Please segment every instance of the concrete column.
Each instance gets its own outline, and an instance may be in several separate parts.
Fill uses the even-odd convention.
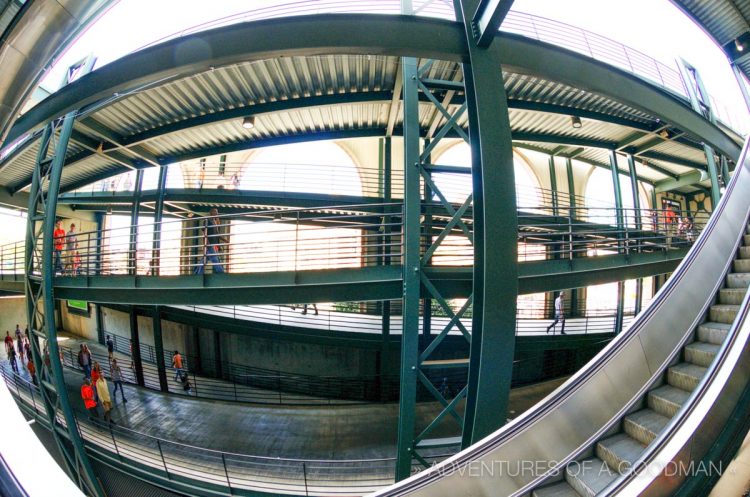
[[[137,316],[135,309],[131,309],[129,314],[130,322],[130,329],[132,349],[132,361],[135,367],[136,381],[139,386],[145,386],[139,338]]]

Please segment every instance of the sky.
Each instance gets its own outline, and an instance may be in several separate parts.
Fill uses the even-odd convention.
[[[667,0],[515,0],[512,10],[536,15],[573,25],[623,43],[675,68],[675,57],[683,57],[698,69],[709,92],[722,108],[718,112],[720,116],[731,114],[729,120],[743,131],[750,130],[750,119],[733,74],[724,54],[702,30]],[[94,53],[98,57],[97,68],[156,40],[210,21],[237,13],[246,12],[251,5],[253,9],[292,2],[292,0],[218,0],[207,2],[203,0],[120,0],[69,49],[44,80],[45,88],[53,89],[59,85],[65,67],[89,53]],[[415,5],[420,5],[420,0],[415,0]]]

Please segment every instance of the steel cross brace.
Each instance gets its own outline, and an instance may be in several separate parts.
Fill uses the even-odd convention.
[[[412,459],[427,467],[426,459],[419,452],[419,445],[449,415],[462,428],[464,420],[455,408],[469,391],[465,384],[453,399],[446,399],[425,372],[431,365],[430,358],[451,331],[457,327],[470,345],[472,336],[461,320],[474,301],[470,297],[458,312],[454,312],[450,305],[437,290],[424,271],[437,250],[456,227],[473,245],[473,234],[462,218],[473,204],[473,194],[469,194],[458,209],[451,203],[433,180],[430,160],[430,156],[439,142],[452,131],[468,142],[468,133],[457,123],[468,108],[465,103],[452,112],[435,97],[429,85],[423,82],[434,62],[428,59],[421,67],[416,67],[416,60],[410,64],[404,63],[404,87],[405,113],[404,117],[406,165],[408,177],[405,189],[406,203],[430,203],[430,198],[421,198],[418,180],[423,179],[426,190],[435,195],[447,213],[448,222],[433,241],[431,230],[427,230],[429,245],[423,254],[415,254],[417,261],[413,271],[409,270],[412,264],[405,264],[407,273],[404,279],[415,280],[410,286],[405,282],[404,317],[404,340],[402,344],[402,401],[399,419],[399,437],[396,474],[397,480],[407,477],[410,473]],[[419,320],[419,298],[409,297],[406,288],[416,284],[423,286],[449,317],[449,322],[440,333],[432,339],[420,354],[416,343],[407,337],[418,332],[411,323]],[[420,89],[445,121],[434,137],[420,154],[419,133],[407,133],[410,129],[419,130],[419,113],[415,111]],[[418,435],[414,435],[414,424],[416,400],[416,379],[444,408]],[[406,230],[413,235],[405,234],[407,259],[414,260],[411,251],[419,251],[419,246],[410,243],[418,225],[418,234],[425,231],[427,221],[419,216],[419,211],[411,211],[412,221],[407,221]],[[468,367],[468,357],[465,361],[459,360],[459,367]],[[423,327],[431,320],[423,316]],[[403,381],[408,375],[409,381]]]
[[[53,279],[57,268],[53,257],[57,199],[67,147],[73,132],[73,126],[77,113],[74,109],[62,119],[55,119],[45,127],[37,156],[30,192],[26,237],[25,278],[26,282],[25,288],[32,357],[36,367],[42,399],[45,406],[46,420],[52,429],[52,434],[65,462],[65,468],[71,477],[86,494],[98,497],[104,497],[104,492],[95,475],[85,450],[75,418],[69,402],[57,341]],[[75,78],[90,71],[95,61],[94,57],[88,57],[70,67],[62,84],[68,84]],[[40,339],[47,341],[43,348],[40,343]],[[48,155],[52,147],[52,155]]]

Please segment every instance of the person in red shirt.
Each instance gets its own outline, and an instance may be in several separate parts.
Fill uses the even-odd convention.
[[[62,225],[62,221],[58,220],[56,223],[55,228],[53,235],[54,241],[54,269],[56,273],[62,273],[62,252],[65,245],[66,233]]]
[[[84,402],[85,407],[91,416],[98,418],[97,402],[95,399],[95,391],[91,384],[91,379],[87,377],[84,377],[84,383],[81,387],[81,396]]]
[[[9,354],[10,349],[13,348],[13,339],[10,335],[8,331],[6,331],[6,336],[4,340],[6,350],[6,354]]]
[[[38,384],[37,383],[35,372],[36,372],[35,367],[33,361],[31,357],[28,358],[27,368],[30,376],[34,385]]]

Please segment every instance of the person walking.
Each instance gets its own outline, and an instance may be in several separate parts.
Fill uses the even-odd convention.
[[[117,424],[111,419],[111,414],[112,404],[109,389],[106,380],[103,376],[100,376],[95,384],[96,388],[96,392],[98,396],[99,401],[102,405],[104,410],[104,420],[109,422],[111,424]]]
[[[65,239],[66,243],[65,266],[67,273],[73,275],[74,273],[73,269],[75,253],[78,248],[78,237],[76,231],[76,225],[71,222],[70,227]]]
[[[33,384],[37,386],[37,382],[35,374],[36,372],[35,366],[31,357],[29,356],[28,358],[27,369],[30,376]]]
[[[555,327],[558,322],[561,322],[561,334],[566,335],[564,330],[565,326],[565,319],[563,309],[564,296],[564,292],[561,291],[558,296],[554,301],[555,313],[555,318],[552,324],[548,326],[546,331],[548,335],[551,329],[554,336]]]
[[[118,364],[116,359],[112,359],[111,364],[111,377],[114,385],[114,389],[113,393],[116,402],[116,394],[119,388],[123,403],[127,403],[127,399],[125,398],[122,377],[122,373],[121,369]]]
[[[195,274],[203,274],[205,270],[205,266],[210,262],[212,265],[214,273],[224,273],[224,269],[221,263],[219,254],[221,249],[222,244],[226,244],[226,240],[221,233],[222,226],[219,221],[217,208],[212,208],[209,212],[209,217],[204,220],[203,235],[203,256],[201,261],[195,270]]]
[[[80,390],[84,405],[88,412],[90,417],[99,417],[98,413],[97,404],[95,397],[94,389],[91,383],[91,379],[88,377],[83,377],[83,383]]]
[[[315,303],[310,304],[311,305],[314,311],[314,314],[317,315],[319,314],[317,306]],[[303,310],[301,314],[304,315],[306,315],[308,310],[308,304],[303,304]]]
[[[10,335],[9,331],[6,331],[6,336],[4,339],[6,354],[9,355],[10,353],[10,349],[13,348],[13,339]]]
[[[16,343],[17,354],[22,365],[24,363],[25,350],[22,336],[20,335],[20,331],[19,329],[19,334]]]
[[[53,233],[54,247],[54,269],[55,273],[62,273],[63,269],[62,260],[62,254],[65,244],[65,239],[66,233],[62,225],[62,220],[56,220],[55,229]]]
[[[13,346],[11,346],[8,352],[8,360],[10,364],[13,371],[17,374],[19,373],[16,356],[16,352]]]
[[[108,357],[110,365],[111,365],[113,361],[114,347],[114,342],[110,335],[107,335],[106,340],[106,344],[108,352]]]
[[[181,376],[183,365],[182,357],[176,349],[173,354],[172,362],[172,366],[175,370],[175,381],[181,381]]]
[[[91,378],[91,369],[92,365],[91,358],[91,354],[86,344],[81,344],[80,349],[78,355],[78,364],[83,370],[87,378]]]

